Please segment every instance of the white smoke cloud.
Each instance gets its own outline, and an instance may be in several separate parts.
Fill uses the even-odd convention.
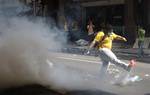
[[[10,17],[18,15],[22,12],[22,13],[30,10],[32,8],[30,8],[19,2],[19,0],[0,0],[0,16],[5,16]]]
[[[44,24],[42,20],[34,21],[35,22],[27,20],[29,19],[24,18],[16,17],[4,19],[4,17],[3,16],[0,20],[1,20],[0,25],[1,34],[0,35],[0,64],[1,62],[0,71],[0,83],[0,88],[2,88],[14,86],[18,86],[27,84],[31,84],[35,83],[40,84],[45,86],[49,86],[56,89],[78,89],[95,88],[95,87],[97,83],[93,82],[89,82],[89,80],[87,80],[87,73],[68,67],[63,64],[59,63],[50,63],[53,58],[52,54],[51,56],[51,51],[55,51],[60,50],[65,42],[65,38],[57,28],[51,29],[46,25]]]
[[[24,17],[18,17],[15,15],[12,16],[13,10],[11,11],[10,7],[12,5],[9,3],[15,4],[15,3],[15,1],[18,6],[18,2],[16,0],[12,0],[13,2],[9,2],[10,0],[0,0],[1,4],[5,4],[4,5],[0,7],[0,11],[2,14],[0,14],[0,77],[0,88],[2,88],[14,86],[37,83],[45,86],[49,86],[53,88],[74,89],[80,89],[99,88],[100,86],[99,80],[95,79],[94,80],[89,78],[87,72],[83,72],[66,66],[60,63],[50,63],[53,58],[52,54],[51,56],[51,51],[55,51],[60,50],[63,46],[66,40],[66,39],[64,35],[59,29],[55,28],[51,29],[50,26],[46,25],[43,21],[42,19],[32,21]],[[3,16],[3,12],[5,14],[6,11],[8,16],[4,15]],[[5,11],[1,11],[3,8],[7,10]],[[12,13],[9,14],[8,10]],[[16,10],[14,13],[17,14]],[[1,2],[3,1],[4,3]]]
[[[62,31],[51,30],[44,24],[40,21],[34,22],[34,23],[26,19],[22,18],[10,18],[12,19],[7,19],[7,22],[1,20],[0,25],[0,33],[1,31],[0,38],[0,60],[1,64],[0,69],[0,76],[4,76],[0,78],[0,83],[2,87],[8,85],[20,83],[26,81],[31,81],[36,80],[36,78],[38,74],[39,71],[38,71],[42,63],[43,62],[47,62],[45,61],[47,58],[49,52],[50,54],[50,51],[56,51],[61,49],[62,45],[65,41],[65,39],[63,39],[63,36],[61,36],[62,40],[59,40],[56,38],[61,37],[56,33]],[[51,32],[51,31],[55,31],[56,32]]]
[[[60,30],[56,28],[50,29],[50,27],[44,23],[44,21],[40,18],[37,20],[31,21],[26,17],[17,17],[17,14],[21,12],[24,7],[24,6],[17,1],[19,0],[0,0],[0,58],[0,64],[1,62],[0,71],[0,88],[2,88],[21,85],[33,83],[38,83],[38,82],[41,77],[40,73],[44,74],[44,71],[40,71],[42,67],[47,66],[46,64],[46,60],[48,57],[50,52],[53,51],[57,51],[61,49],[65,42],[66,41],[65,36]]]

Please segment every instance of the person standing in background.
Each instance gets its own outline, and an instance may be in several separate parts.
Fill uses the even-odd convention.
[[[145,32],[145,30],[140,26],[138,26],[137,29],[138,43],[138,48],[139,48],[138,52],[138,56],[141,57],[144,55],[144,49],[143,51],[144,46]]]
[[[89,42],[91,42],[93,40],[94,36],[94,29],[95,25],[93,24],[92,20],[89,20],[87,27],[88,37]]]

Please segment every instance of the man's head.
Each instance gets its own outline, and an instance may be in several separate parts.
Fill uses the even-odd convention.
[[[113,25],[107,24],[105,28],[105,33],[107,34],[113,32],[113,27],[111,26]]]
[[[101,30],[104,30],[106,26],[105,23],[101,23],[100,26]]]

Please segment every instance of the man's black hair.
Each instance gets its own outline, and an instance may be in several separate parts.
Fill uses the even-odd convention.
[[[113,28],[111,24],[107,24],[104,31],[106,35],[107,33],[108,35],[109,31],[110,33]]]

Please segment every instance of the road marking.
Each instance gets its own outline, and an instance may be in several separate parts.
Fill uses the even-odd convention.
[[[69,60],[80,61],[85,62],[94,63],[101,64],[101,62],[96,61],[92,61],[81,59],[70,58],[66,57],[68,58],[64,57],[58,57],[56,58]]]
[[[70,58],[66,57],[68,58],[64,57],[56,57],[60,59],[70,60],[79,61],[85,62],[88,63],[86,62],[90,63],[103,64],[100,62],[96,61],[92,61],[81,59]],[[109,66],[112,65],[113,66],[115,64],[109,64]]]

